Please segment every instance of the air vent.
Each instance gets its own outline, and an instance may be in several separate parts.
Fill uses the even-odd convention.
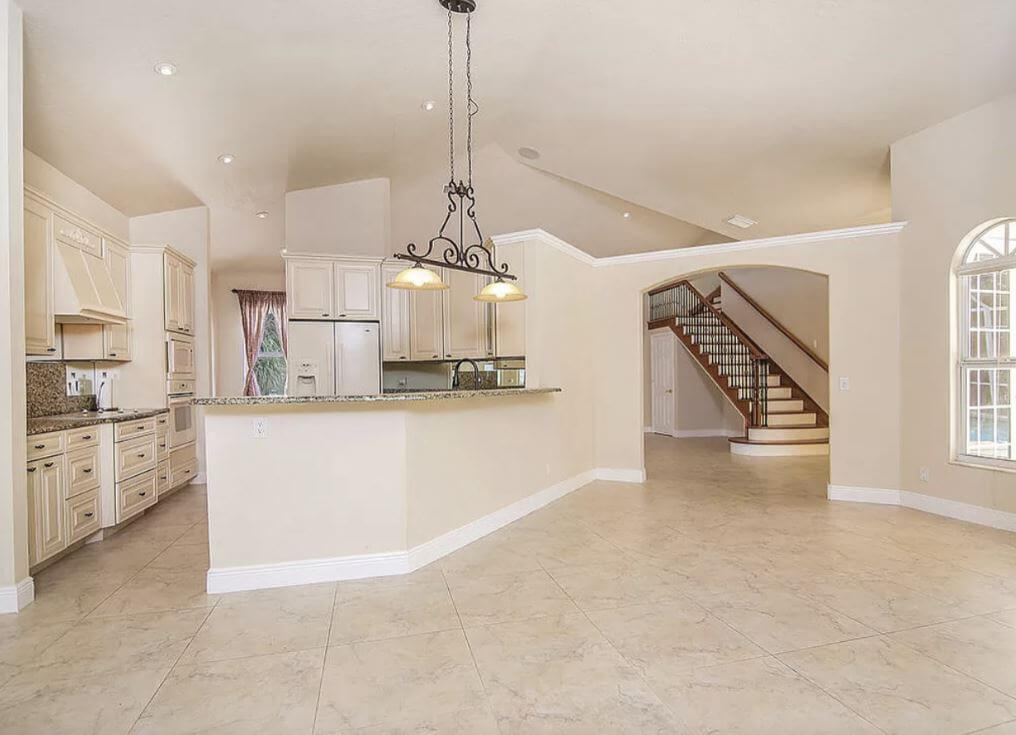
[[[725,221],[734,226],[743,229],[747,229],[758,223],[757,221],[740,214],[736,214]]]

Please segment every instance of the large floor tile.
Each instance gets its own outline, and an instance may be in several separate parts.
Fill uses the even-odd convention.
[[[998,692],[919,653],[908,646],[884,637],[875,637],[782,654],[780,659],[886,732],[907,735],[914,733],[965,733],[1016,718],[1016,700]]]
[[[419,722],[483,706],[483,690],[462,630],[454,630],[388,640],[329,647],[325,664],[316,727],[318,733],[338,733],[354,728],[411,721]]]
[[[623,561],[608,564],[567,567],[555,567],[548,570],[552,577],[568,594],[582,610],[608,609],[633,604],[651,602],[662,602],[687,599],[682,590],[687,589],[686,579],[677,574],[644,563]]]
[[[466,634],[502,733],[670,733],[676,731],[673,716],[637,673],[582,614],[535,619],[467,629]]]
[[[479,707],[446,714],[425,717],[421,719],[413,719],[356,729],[353,733],[357,735],[436,735],[461,733],[463,735],[499,735],[498,723],[488,707]]]
[[[53,622],[45,618],[37,619],[29,611],[16,615],[0,615],[0,663],[9,666],[20,666],[36,660],[45,650],[51,646],[73,626],[71,621]]]
[[[874,630],[829,607],[806,599],[778,586],[764,585],[748,591],[738,590],[729,596],[707,603],[708,609],[719,618],[771,653],[775,653],[831,643],[875,634]]]
[[[198,664],[177,666],[166,680],[139,720],[133,732],[142,735],[157,735],[191,733],[311,733],[325,649],[316,650]]]
[[[1000,690],[1016,697],[1016,630],[986,617],[976,617],[895,633],[890,637],[913,647],[928,656]]]
[[[517,620],[538,616],[575,613],[580,611],[556,582],[543,570],[538,571],[477,577],[460,577],[449,574],[448,581],[453,600],[463,626],[472,626]]]
[[[324,647],[327,642],[332,613],[333,594],[330,584],[320,594],[302,594],[299,588],[288,589],[289,594],[245,602],[235,600],[217,605],[207,617],[181,659],[181,663],[193,663],[288,652]]]
[[[878,729],[845,707],[835,699],[799,676],[788,667],[771,658],[766,657],[678,673],[651,677],[650,681],[665,703],[676,713],[680,723],[679,732],[685,735],[827,735],[877,735]]]
[[[679,602],[630,606],[607,610],[589,612],[590,619],[624,657],[644,676],[664,679],[674,674],[690,669],[753,658],[766,655],[762,649],[696,604],[689,602]]]
[[[508,530],[501,530],[476,541],[440,560],[438,564],[446,574],[461,576],[502,574],[542,570],[541,566],[536,555],[519,548],[512,540]]]
[[[1008,626],[1016,628],[1016,609],[1001,611],[988,616],[993,619]]]
[[[400,579],[367,581],[359,583],[341,583],[337,589],[331,627],[330,643],[334,645],[361,641],[376,640],[458,629],[461,625],[446,584],[439,574],[440,581],[408,583]]]
[[[92,612],[92,616],[123,615],[144,612],[151,612],[212,607],[216,602],[216,596],[206,594],[206,575],[204,570],[185,571],[162,569],[144,569],[117,590]]]

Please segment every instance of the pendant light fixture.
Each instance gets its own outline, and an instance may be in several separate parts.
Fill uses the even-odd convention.
[[[412,266],[398,273],[394,280],[386,284],[390,288],[413,290],[439,290],[448,288],[437,273],[425,266],[445,268],[492,277],[493,281],[485,286],[474,298],[483,302],[519,301],[528,298],[515,283],[517,277],[509,273],[508,264],[496,265],[491,245],[485,243],[475,215],[476,200],[472,174],[472,122],[479,109],[473,98],[471,70],[471,14],[476,8],[476,0],[437,0],[448,12],[448,61],[449,147],[450,179],[443,189],[448,201],[446,214],[436,236],[430,239],[425,250],[410,242],[403,253],[395,253],[395,258],[412,262]],[[455,119],[453,45],[454,17],[459,14],[465,15],[466,81],[467,175],[465,180],[456,179],[455,152]],[[453,217],[457,218],[458,240],[454,238]],[[435,249],[442,251],[438,259]]]

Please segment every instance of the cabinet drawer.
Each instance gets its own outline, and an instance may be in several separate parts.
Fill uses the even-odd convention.
[[[72,451],[67,454],[67,460],[68,480],[66,497],[70,498],[79,494],[97,487],[100,483],[99,446],[93,446]]]
[[[81,249],[98,257],[102,257],[102,239],[99,234],[87,228],[73,222],[56,213],[54,213],[54,236],[56,240]]]
[[[116,489],[117,509],[117,523],[122,522],[145,509],[157,503],[157,472],[153,470],[126,481],[117,483]]]
[[[178,379],[167,381],[167,393],[171,395],[193,394],[195,390],[195,380]]]
[[[168,412],[154,416],[157,430],[164,430],[168,431],[169,425],[169,416]]]
[[[68,545],[84,538],[99,530],[101,525],[100,510],[99,490],[96,488],[66,501],[67,505],[65,516],[67,521],[67,541]]]
[[[127,422],[115,423],[114,436],[116,442],[146,434],[150,434],[155,432],[157,425],[156,416],[143,419],[139,419]]]
[[[158,459],[156,435],[152,434],[117,443],[115,447],[115,469],[117,483],[124,480],[155,469]]]
[[[28,437],[27,458],[29,461],[64,453],[66,446],[66,437],[64,432],[54,432],[52,433],[35,435]]]
[[[176,488],[193,480],[197,473],[197,461],[195,460],[182,466],[178,466],[171,464],[171,475],[170,488]]]
[[[185,465],[197,461],[196,444],[192,443],[172,450],[170,456],[170,461],[171,465],[174,470]]]
[[[66,431],[66,448],[68,451],[85,447],[98,445],[100,440],[99,435],[100,427],[96,425]]]
[[[156,474],[157,474],[157,489],[159,495],[171,489],[171,474],[169,461],[164,461],[159,463]]]
[[[160,430],[156,435],[156,449],[157,461],[161,463],[169,459],[169,448],[168,431],[164,430]]]

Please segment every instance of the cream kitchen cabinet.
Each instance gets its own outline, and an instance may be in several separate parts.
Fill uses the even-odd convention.
[[[59,455],[31,462],[27,466],[29,526],[29,565],[35,566],[63,550],[67,544],[65,520],[65,496],[67,485],[64,455]]]
[[[118,361],[132,360],[132,329],[130,323],[123,325],[103,325],[102,330],[102,357],[109,360]]]
[[[194,265],[167,250],[164,255],[165,260],[164,273],[165,330],[193,335],[194,327]]]
[[[476,301],[473,297],[478,294],[489,281],[488,277],[447,269],[444,278],[450,289],[444,292],[443,302],[444,344],[444,357],[453,359],[493,357],[494,352],[492,343],[490,305],[483,302]]]
[[[121,301],[125,313],[129,319],[132,314],[131,303],[130,252],[128,246],[106,237],[103,242],[104,248],[104,258],[116,292]],[[132,332],[129,320],[125,325],[102,325],[102,357],[109,360],[126,361],[131,359],[131,340]]]
[[[379,318],[379,270],[376,263],[336,262],[334,266],[335,310],[337,319],[360,320],[375,320]]]
[[[331,260],[323,259],[286,259],[287,289],[287,314],[290,319],[334,319],[333,301],[335,294],[335,269]]]
[[[26,355],[54,355],[57,351],[56,333],[54,315],[53,253],[49,237],[52,212],[42,204],[27,197],[24,202],[25,313]]]
[[[382,331],[382,356],[385,361],[409,360],[411,355],[410,340],[410,292],[402,289],[383,288]],[[404,267],[400,265],[383,265],[381,271],[382,284],[391,282]]]
[[[410,291],[410,360],[437,360],[444,359],[445,352],[444,329],[444,291]],[[444,278],[443,268],[439,273]]]

